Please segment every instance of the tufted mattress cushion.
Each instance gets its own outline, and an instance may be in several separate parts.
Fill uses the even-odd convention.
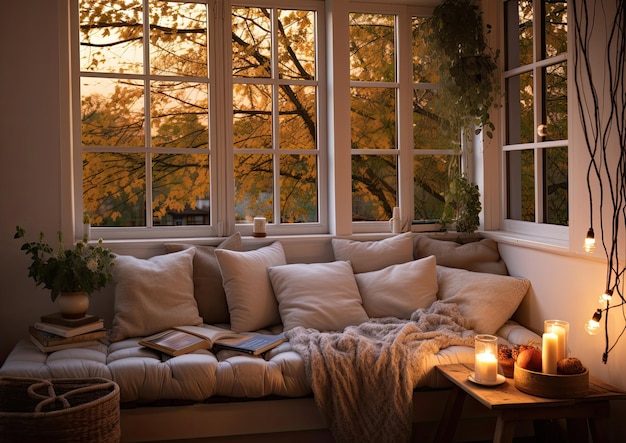
[[[101,343],[83,348],[67,349],[47,354],[41,352],[28,340],[20,341],[7,358],[0,371],[0,376],[14,376],[48,378],[80,378],[101,377],[113,380],[120,385],[121,401],[127,403],[149,403],[161,400],[179,400],[202,401],[214,396],[245,398],[258,398],[268,396],[299,397],[311,394],[310,385],[306,378],[303,361],[287,342],[268,352],[262,357],[254,357],[226,350],[215,353],[200,350],[190,354],[169,358],[139,345],[139,337],[108,344]],[[445,382],[437,377],[436,365],[458,363],[473,364],[474,350],[468,347],[455,346],[444,349],[428,358],[416,387],[440,387]],[[522,344],[541,340],[533,332],[514,322],[507,322],[497,333],[502,343]]]

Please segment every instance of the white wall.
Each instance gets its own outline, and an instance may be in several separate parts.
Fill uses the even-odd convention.
[[[48,293],[37,288],[27,276],[28,259],[19,249],[21,242],[12,239],[16,224],[44,230],[51,236],[61,227],[61,152],[68,146],[61,146],[59,126],[59,41],[57,28],[59,7],[65,0],[33,0],[28,2],[0,1],[0,17],[4,18],[0,31],[0,101],[2,108],[0,123],[0,249],[0,281],[4,284],[0,294],[0,363],[17,340],[26,336],[28,326],[44,314],[55,310]],[[501,251],[512,274],[527,277],[532,281],[532,288],[517,317],[534,330],[541,331],[543,319],[554,318],[568,320],[571,324],[570,349],[590,368],[593,375],[626,389],[626,378],[622,368],[626,367],[626,339],[611,352],[607,366],[602,364],[601,357],[604,347],[601,335],[591,337],[584,333],[583,324],[595,309],[596,298],[604,288],[605,267],[601,261],[585,259],[579,255],[555,253],[511,243],[501,245]],[[574,158],[571,177],[573,199],[585,201],[586,195],[584,180],[585,157],[581,157],[580,135],[575,127],[571,147]],[[581,243],[586,227],[585,204],[574,205],[572,224]],[[92,299],[93,311],[110,318],[111,289]],[[610,333],[614,338],[623,325],[623,319],[613,315]],[[293,254],[307,256],[306,245],[293,245]],[[573,252],[578,252],[579,245],[572,245]]]

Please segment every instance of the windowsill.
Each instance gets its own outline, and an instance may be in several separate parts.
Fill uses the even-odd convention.
[[[523,234],[504,231],[483,231],[479,232],[486,238],[490,238],[500,243],[532,249],[539,250],[544,252],[568,256],[593,261],[605,261],[604,257],[600,256],[597,252],[594,254],[589,254],[581,252],[572,251],[568,241],[564,240],[534,235]]]

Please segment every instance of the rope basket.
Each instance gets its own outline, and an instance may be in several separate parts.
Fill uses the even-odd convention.
[[[119,386],[112,381],[102,378],[76,379],[46,379],[11,377],[0,377],[0,442],[87,442],[116,443],[120,441]]]

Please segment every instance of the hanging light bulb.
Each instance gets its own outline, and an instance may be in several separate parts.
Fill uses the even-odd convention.
[[[594,232],[592,227],[590,227],[586,235],[584,243],[584,248],[585,252],[590,253],[594,251],[595,249],[595,237]]]
[[[598,308],[594,314],[593,314],[592,318],[587,321],[584,326],[586,331],[589,335],[595,335],[599,333],[600,329],[600,322],[602,315],[602,310]]]
[[[600,295],[599,299],[599,303],[603,306],[608,302],[609,302],[612,300],[612,296],[613,292],[611,289],[607,289],[604,293]]]

